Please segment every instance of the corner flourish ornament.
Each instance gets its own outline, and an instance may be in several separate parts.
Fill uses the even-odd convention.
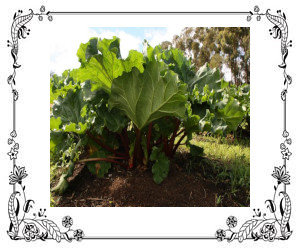
[[[289,196],[286,191],[286,185],[290,185],[290,176],[287,170],[287,162],[292,154],[287,146],[292,144],[292,140],[289,136],[289,134],[286,129],[286,103],[288,86],[292,83],[292,78],[286,72],[287,65],[286,63],[286,59],[288,55],[288,47],[292,47],[292,40],[288,41],[288,26],[286,20],[286,15],[279,10],[277,12],[278,15],[271,15],[268,9],[265,13],[261,12],[259,6],[254,6],[254,12],[250,11],[246,21],[251,21],[253,16],[256,16],[256,20],[259,22],[264,15],[274,26],[269,31],[273,38],[281,39],[281,50],[282,62],[279,66],[279,68],[283,69],[284,83],[284,88],[281,93],[281,97],[284,107],[283,119],[284,117],[284,124],[283,135],[284,141],[280,144],[281,156],[284,162],[282,166],[274,168],[272,175],[272,177],[276,179],[278,185],[274,185],[274,193],[273,198],[265,201],[266,206],[271,214],[267,217],[266,213],[262,213],[260,209],[253,209],[254,213],[253,218],[244,222],[237,231],[232,231],[232,228],[236,226],[238,220],[232,218],[233,216],[228,217],[226,223],[228,227],[228,230],[220,229],[217,230],[215,236],[218,241],[221,241],[225,239],[230,242],[236,239],[240,242],[242,242],[247,239],[251,239],[255,241],[260,240],[273,242],[275,239],[280,240],[287,240],[292,234],[289,222],[291,215],[291,201]]]
[[[21,66],[18,62],[19,43],[19,39],[25,39],[27,35],[31,34],[30,33],[30,29],[28,29],[25,25],[29,23],[32,20],[33,16],[37,15],[39,20],[41,21],[43,20],[43,16],[47,16],[49,21],[53,21],[53,17],[50,15],[50,11],[46,12],[48,13],[43,13],[45,12],[45,8],[43,5],[40,9],[40,13],[34,13],[32,9],[29,9],[29,14],[23,15],[23,11],[19,10],[14,14],[13,18],[13,22],[11,26],[11,41],[7,39],[7,46],[12,48],[11,49],[11,53],[13,60],[13,72],[7,79],[7,83],[11,86],[14,100],[15,101],[17,100],[19,96],[17,91],[14,87],[15,84],[16,86],[15,76],[16,78],[16,69],[20,68]]]

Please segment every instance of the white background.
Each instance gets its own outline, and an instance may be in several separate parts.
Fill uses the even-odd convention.
[[[154,249],[170,248],[174,249],[227,248],[281,248],[292,249],[299,235],[299,226],[297,226],[299,207],[299,185],[296,181],[296,176],[299,176],[299,156],[296,151],[299,147],[298,112],[299,88],[298,84],[299,72],[297,61],[299,54],[299,46],[296,5],[289,1],[211,1],[205,4],[200,1],[161,1],[130,1],[86,1],[56,1],[37,1],[30,3],[30,1],[11,1],[1,8],[1,43],[0,105],[1,109],[0,150],[1,169],[0,182],[1,187],[0,226],[0,235],[1,245],[8,245],[11,249],[22,248],[38,249],[60,247],[81,249],[91,247],[106,249],[124,248],[129,249]],[[251,11],[257,3],[263,12],[271,8],[271,13],[276,14],[276,9],[282,9],[286,14],[289,27],[289,39],[293,39],[294,45],[289,51],[287,72],[292,76],[293,82],[289,89],[287,107],[287,128],[294,142],[290,148],[293,154],[287,166],[291,176],[291,184],[287,189],[292,201],[292,215],[290,223],[294,233],[288,241],[272,243],[247,241],[240,244],[236,241],[232,243],[212,241],[178,240],[134,241],[130,240],[108,241],[88,241],[58,244],[52,241],[43,242],[39,241],[28,243],[11,241],[6,233],[9,225],[9,218],[7,214],[7,202],[13,188],[8,183],[8,176],[12,168],[12,164],[7,153],[10,149],[7,140],[12,129],[12,97],[10,87],[7,83],[7,78],[12,72],[12,60],[10,49],[6,47],[6,40],[10,39],[10,28],[14,12],[21,8],[25,13],[30,7],[37,13],[41,5],[45,5],[47,11],[228,11]],[[283,115],[283,107],[280,96],[283,85],[282,70],[276,65],[281,64],[280,40],[274,40],[267,31],[274,26],[265,17],[259,22],[253,19],[250,23],[246,21],[246,16],[217,16],[213,15],[203,16],[150,16],[54,16],[53,23],[46,20],[39,22],[36,17],[26,26],[31,29],[30,35],[24,40],[20,40],[19,62],[22,66],[17,70],[16,87],[20,95],[17,105],[17,139],[20,145],[17,164],[26,167],[29,176],[22,182],[26,185],[26,198],[35,200],[34,210],[47,207],[47,216],[61,227],[61,218],[66,215],[72,216],[74,221],[74,229],[79,228],[83,229],[86,236],[213,236],[217,229],[226,227],[226,218],[230,215],[237,216],[239,225],[252,218],[254,207],[266,211],[264,200],[273,198],[273,186],[276,182],[271,176],[274,166],[282,166],[282,160],[279,146],[282,141]],[[72,33],[76,33],[77,27],[125,26],[130,27],[162,27],[179,26],[250,26],[251,39],[251,208],[49,208],[49,47],[53,39],[57,39],[56,34],[57,29],[67,31],[60,39],[68,39],[72,44]]]

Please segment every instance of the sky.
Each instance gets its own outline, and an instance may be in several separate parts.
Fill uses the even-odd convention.
[[[144,39],[146,39],[152,47],[157,45],[164,41],[172,41],[174,35],[179,35],[184,27],[88,27],[90,28],[82,27],[76,27],[76,31],[71,29],[58,31],[52,39],[50,45],[50,71],[60,75],[64,70],[81,67],[76,54],[80,44],[88,42],[91,37],[106,38],[110,39],[114,36],[120,37],[120,49],[122,58],[126,58],[130,50],[136,50],[142,52]],[[226,81],[231,80],[230,71],[227,67],[223,67],[224,77]]]
[[[179,34],[184,27],[98,27],[82,28],[78,27],[75,32],[69,31],[63,31],[55,36],[51,42],[50,49],[50,71],[60,74],[66,69],[72,68],[76,68],[80,66],[76,54],[80,44],[88,42],[89,38],[94,37],[106,38],[110,39],[114,36],[120,37],[120,47],[122,58],[126,58],[130,50],[137,50],[142,52],[144,39],[146,39],[149,43],[153,47],[159,44],[163,41],[172,41],[175,34]],[[71,43],[69,38],[71,38]]]

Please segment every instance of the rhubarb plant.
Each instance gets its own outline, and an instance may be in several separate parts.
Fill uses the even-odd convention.
[[[91,172],[101,178],[115,165],[130,169],[145,165],[153,174],[153,180],[159,184],[166,178],[170,169],[170,163],[179,146],[184,142],[190,149],[192,155],[199,155],[203,154],[203,149],[189,143],[193,134],[203,131],[207,131],[217,134],[223,134],[236,130],[249,110],[249,92],[246,84],[242,89],[236,90],[222,79],[219,72],[210,68],[206,65],[196,72],[190,60],[185,57],[182,51],[172,48],[164,50],[159,46],[152,48],[147,42],[143,53],[132,50],[126,59],[121,58],[119,38],[115,37],[111,39],[102,39],[92,38],[86,43],[81,44],[77,53],[78,59],[81,65],[78,69],[67,70],[60,76],[53,74],[50,79],[50,153],[52,162],[63,167],[63,172],[60,182],[53,190],[61,193],[67,188],[68,184],[67,178],[72,175],[74,164],[79,163],[85,164]],[[66,151],[70,152],[63,161],[59,160]]]

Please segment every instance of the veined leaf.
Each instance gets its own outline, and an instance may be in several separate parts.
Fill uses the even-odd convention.
[[[241,123],[244,117],[244,112],[241,105],[240,104],[235,98],[231,97],[230,97],[228,102],[224,108],[225,109],[219,109],[218,112],[218,117],[220,117],[225,120],[226,123],[228,127],[228,130],[233,131],[235,131],[240,123]]]
[[[179,84],[178,76],[173,72],[166,69],[166,65],[162,62],[149,62],[146,67],[143,73],[141,73],[134,67],[131,72],[125,73],[120,77],[113,80],[111,91],[111,96],[109,100],[109,104],[111,108],[117,108],[124,111],[127,115],[139,129],[141,129],[151,122],[165,116],[173,116],[184,117],[185,109],[185,104],[187,100],[185,94],[186,90],[186,86],[182,84]]]
[[[85,116],[83,116],[84,112],[83,111],[86,104],[83,100],[83,95],[81,89],[69,90],[64,99],[60,95],[54,103],[53,108],[53,115],[55,119],[60,119],[61,122],[60,127],[62,129],[66,132],[71,132],[82,133],[86,130],[87,126]]]
[[[169,69],[173,70],[174,72],[178,74],[180,80],[181,80],[185,83],[189,82],[194,78],[195,74],[193,65],[191,64],[191,60],[190,60],[185,57],[184,52],[176,48],[172,48],[165,50],[162,49],[161,45],[156,46],[153,48],[149,45],[147,45],[147,47],[144,53],[146,54],[148,60],[151,61],[158,61],[162,60],[167,64]]]
[[[98,54],[93,50],[95,50],[94,39],[87,44],[81,44],[80,48],[77,54],[79,56],[79,60],[83,62],[78,72],[78,79],[83,82],[84,81],[90,80],[92,85],[92,91],[102,88],[108,92],[110,91],[112,80],[123,74],[123,72],[127,72],[131,71],[132,67],[137,67],[142,73],[144,60],[142,53],[135,51],[130,51],[127,59],[125,60],[121,59],[119,45],[120,39],[114,36],[113,39],[107,39],[99,40],[97,46],[98,50],[102,53]],[[84,49],[86,52],[85,56],[83,56]],[[86,59],[90,59],[87,61]],[[93,55],[90,54],[94,53]]]
[[[221,87],[221,80],[220,73],[218,69],[210,69],[207,64],[205,64],[198,70],[195,76],[192,80],[188,82],[188,87],[190,92],[192,92],[195,85],[197,85],[199,92],[202,93],[205,86],[206,85],[208,85],[208,89],[211,91],[212,90],[218,91]]]
[[[81,43],[81,44],[77,52],[78,60],[79,58],[80,63],[85,63],[94,55],[98,54],[97,43],[98,45],[98,39],[96,38],[91,38],[88,43]]]
[[[101,102],[97,107],[95,111],[96,111],[96,116],[95,121],[96,127],[101,127],[100,128],[100,129],[106,127],[111,131],[113,132],[117,132],[124,128],[127,123],[128,123],[128,119],[120,110],[116,109],[110,110],[106,107],[106,103],[105,102]],[[98,128],[98,132],[102,133]]]
[[[56,75],[57,74],[53,74],[50,79],[50,104],[53,104],[54,100],[55,100],[60,96],[65,97],[69,90],[72,89],[80,88],[80,84],[77,80],[77,76],[78,70],[76,69],[72,69],[74,70],[65,70],[62,75],[61,77]]]

